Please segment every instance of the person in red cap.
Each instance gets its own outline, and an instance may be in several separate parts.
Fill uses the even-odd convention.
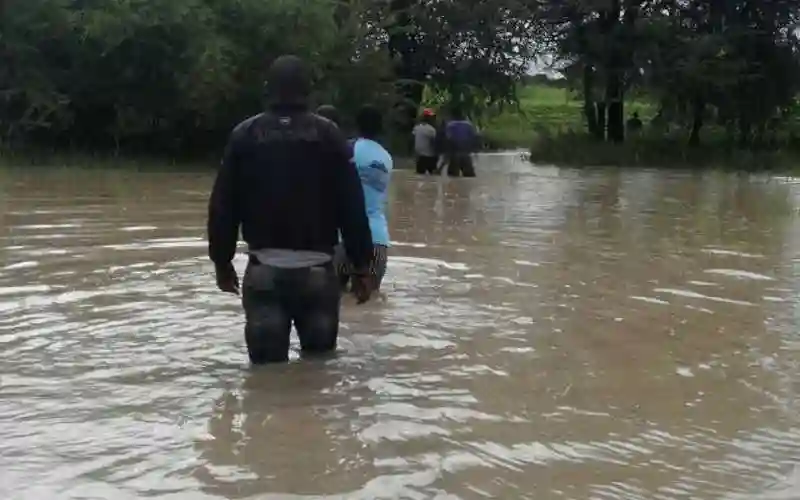
[[[422,116],[420,122],[415,126],[413,130],[415,155],[416,155],[416,172],[419,174],[434,174],[436,170],[439,156],[437,149],[437,131],[435,124],[436,115],[435,111],[429,108],[425,108],[422,112]]]

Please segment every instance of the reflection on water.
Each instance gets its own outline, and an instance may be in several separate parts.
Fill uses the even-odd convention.
[[[798,291],[800,188],[788,180],[717,173],[531,168],[512,154],[482,157],[479,179],[432,179],[398,171],[390,200],[394,240],[385,299],[361,307],[345,304],[340,352],[335,359],[256,369],[246,366],[238,302],[214,290],[204,239],[205,200],[211,174],[8,170],[0,173],[0,498],[64,498],[269,499],[273,498],[414,499],[498,498],[573,499],[791,499],[800,497],[800,459]]]

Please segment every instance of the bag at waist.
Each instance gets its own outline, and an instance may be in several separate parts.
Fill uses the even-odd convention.
[[[276,249],[249,250],[249,260],[251,264],[258,264],[287,269],[319,266],[327,263],[331,263],[333,259],[332,255],[322,252],[302,250]]]

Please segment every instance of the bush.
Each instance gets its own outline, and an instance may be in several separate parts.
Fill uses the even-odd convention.
[[[366,1],[348,2],[346,8],[327,0],[242,0],[235,2],[211,0],[171,0],[95,2],[65,2],[61,0],[39,0],[35,2],[11,1],[6,4],[0,51],[6,55],[0,74],[0,147],[19,148],[26,144],[61,149],[137,152],[201,153],[221,147],[233,125],[262,108],[262,89],[269,63],[280,54],[291,53],[306,58],[317,76],[315,100],[340,106],[345,114],[364,101],[391,102],[393,85],[388,57],[375,36],[371,34]]]
[[[530,150],[530,161],[534,163],[547,163],[568,166],[636,166],[682,168],[715,167],[748,170],[758,170],[800,166],[800,151],[790,148],[771,150],[741,150],[724,141],[719,140],[696,147],[689,147],[685,137],[659,135],[655,134],[629,137],[623,144],[617,144],[601,141],[584,133],[571,132],[551,134],[541,131]]]

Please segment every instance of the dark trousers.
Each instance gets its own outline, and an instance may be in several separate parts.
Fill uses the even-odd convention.
[[[252,256],[242,281],[242,301],[246,317],[245,336],[250,361],[254,364],[288,361],[291,327],[293,323],[297,331],[302,352],[306,354],[322,354],[334,351],[337,345],[341,294],[333,264],[293,269],[275,267],[261,264]]]
[[[370,263],[369,274],[372,284],[374,290],[379,290],[386,273],[388,262],[388,250],[387,246],[375,244],[373,247],[373,253]],[[353,270],[352,265],[348,259],[343,245],[339,244],[336,248],[335,252],[334,263],[339,280],[339,283],[342,290],[346,290]]]
[[[416,160],[416,172],[419,174],[432,174],[436,172],[438,161],[438,156],[418,156]]]
[[[448,155],[447,159],[448,163],[448,175],[456,177],[460,176],[467,177],[475,177],[476,175],[473,161],[471,155],[467,153],[453,153]]]

